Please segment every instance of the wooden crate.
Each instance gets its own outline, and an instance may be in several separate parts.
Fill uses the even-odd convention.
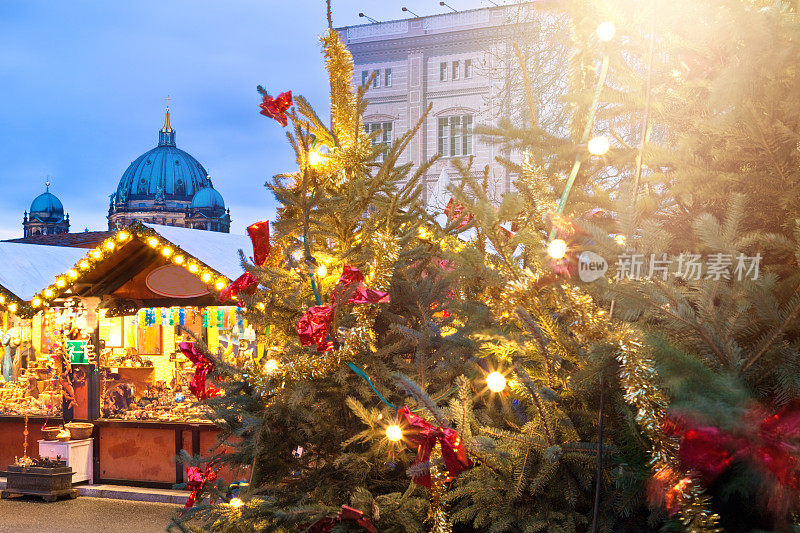
[[[73,472],[71,467],[63,466],[51,468],[41,467],[24,467],[11,465],[4,473],[7,479],[7,487],[0,494],[2,499],[20,495],[27,495],[40,496],[46,501],[54,501],[60,497],[65,496],[72,498],[77,497],[77,490],[72,488],[72,478]]]

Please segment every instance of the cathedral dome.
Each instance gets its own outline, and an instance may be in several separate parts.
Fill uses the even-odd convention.
[[[218,209],[225,210],[225,205],[222,196],[218,191],[210,187],[206,187],[197,192],[192,199],[190,206],[190,208],[207,209]]]
[[[47,191],[41,194],[34,199],[30,207],[30,219],[36,218],[43,222],[58,222],[64,219],[64,209],[62,203],[56,196],[49,192],[49,186]]]
[[[193,157],[186,152],[177,148],[175,142],[175,131],[171,128],[169,110],[167,110],[164,126],[159,132],[159,142],[157,147],[143,154],[133,161],[122,176],[113,199],[118,204],[140,201],[158,201],[169,202],[173,201],[190,202],[193,196],[201,189],[213,186],[204,167]]]

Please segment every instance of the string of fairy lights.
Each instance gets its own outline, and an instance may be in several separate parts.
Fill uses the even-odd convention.
[[[118,253],[123,247],[134,239],[138,239],[154,250],[158,251],[165,260],[182,267],[205,284],[209,291],[219,293],[232,282],[229,278],[184,251],[178,246],[138,222],[135,222],[119,230],[92,249],[71,268],[55,277],[53,283],[34,294],[28,303],[0,286],[0,309],[4,309],[22,318],[30,318],[42,309],[51,305],[53,301],[67,295],[69,290],[106,261],[110,257]]]

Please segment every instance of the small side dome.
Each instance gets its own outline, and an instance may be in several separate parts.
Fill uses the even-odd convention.
[[[199,190],[193,197],[189,208],[210,209],[225,209],[224,201],[220,193],[216,190],[210,187],[206,187]]]
[[[30,219],[37,218],[44,222],[56,222],[64,219],[64,209],[60,200],[53,194],[48,191],[41,194],[34,199],[30,207]]]

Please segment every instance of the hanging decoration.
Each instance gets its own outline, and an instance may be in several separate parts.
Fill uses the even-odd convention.
[[[412,466],[429,460],[432,452],[437,442],[440,444],[442,457],[447,473],[445,481],[451,481],[461,472],[472,467],[473,462],[468,458],[466,450],[457,431],[450,428],[434,426],[422,418],[412,413],[408,406],[403,406],[397,413],[405,423],[403,433],[407,440],[418,446],[417,456]],[[431,472],[413,478],[414,482],[424,487],[431,488]]]
[[[459,228],[466,227],[475,216],[471,213],[463,214],[465,209],[464,205],[460,203],[455,203],[455,198],[451,196],[444,210],[444,214],[446,215],[448,222],[463,216],[463,218],[459,224]]]
[[[253,246],[253,261],[256,266],[263,266],[268,258],[271,249],[269,237],[269,221],[262,221],[253,224],[247,227],[247,231]]]
[[[368,289],[363,285],[364,277],[358,268],[346,264],[333,292],[331,305],[320,305],[311,307],[300,319],[296,328],[302,345],[305,346],[316,345],[318,352],[325,352],[331,350],[334,346],[329,335],[334,316],[335,309],[339,304],[338,300],[346,296],[345,304],[373,304],[389,302],[389,294],[384,291]]]
[[[741,421],[742,430],[735,433],[724,431],[712,425],[700,425],[684,419],[667,419],[663,425],[664,432],[679,439],[678,460],[683,471],[692,472],[690,477],[705,487],[709,486],[736,461],[745,461],[762,475],[762,479],[770,483],[769,498],[766,504],[774,512],[791,507],[798,499],[800,489],[799,462],[796,454],[798,441],[800,437],[800,402],[794,402],[773,415],[764,416],[764,409],[753,408],[744,414]],[[690,481],[682,479],[667,487],[665,501],[672,514],[678,510],[670,497]]]
[[[247,231],[252,243],[253,249],[253,255],[252,260],[256,266],[262,266],[265,264],[270,252],[269,231],[269,221],[262,221],[248,226]],[[257,288],[259,282],[250,272],[246,272],[221,291],[219,299],[222,304],[232,298],[235,300],[240,293],[253,294]]]
[[[182,342],[178,345],[181,351],[196,367],[194,375],[190,381],[189,386],[190,391],[200,400],[216,396],[221,392],[213,384],[206,386],[206,376],[213,371],[215,367],[214,362],[203,355],[196,347],[194,342]]]
[[[275,120],[285,128],[288,123],[287,115],[286,113],[293,104],[292,96],[292,92],[288,91],[281,93],[275,98],[270,95],[266,91],[261,85],[256,88],[263,97],[262,102],[259,106],[261,109],[260,114],[266,116]]]
[[[210,461],[202,471],[199,467],[190,466],[187,471],[187,481],[186,485],[190,492],[184,507],[184,511],[194,506],[200,496],[206,487],[213,484],[216,480],[218,473],[218,468],[215,461]]]
[[[312,533],[327,533],[333,531],[334,527],[343,524],[350,524],[359,526],[364,530],[370,533],[377,533],[377,529],[369,519],[364,517],[364,513],[361,511],[343,504],[341,511],[340,510],[335,517],[323,517],[310,526],[303,526],[308,531]]]

